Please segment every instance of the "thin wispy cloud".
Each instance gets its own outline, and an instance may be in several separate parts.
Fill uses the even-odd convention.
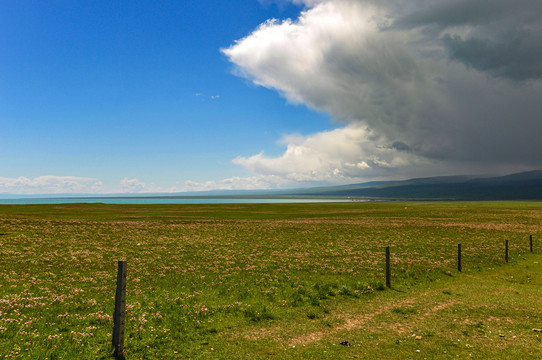
[[[279,187],[284,182],[280,177],[260,176],[254,176],[252,177],[233,177],[215,181],[208,181],[202,182],[187,180],[180,187],[176,188],[176,191],[196,191],[219,190],[245,190],[268,189]]]
[[[215,100],[220,98],[222,96],[218,94],[215,95],[207,96],[202,93],[195,93],[194,96],[200,98],[205,99],[210,98],[211,100]]]
[[[99,179],[71,176],[58,176],[49,175],[45,176],[41,176],[31,179],[23,176],[15,178],[0,177],[0,193],[25,194],[49,194],[72,193],[99,193],[103,191],[103,184]]]

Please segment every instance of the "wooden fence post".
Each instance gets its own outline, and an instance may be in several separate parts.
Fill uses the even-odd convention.
[[[530,238],[530,251],[532,254],[533,250],[533,237],[531,233]]]
[[[505,247],[505,262],[508,263],[509,255],[509,240],[506,240]]]
[[[457,263],[458,271],[460,272],[462,271],[461,252],[461,244],[458,244],[458,252]]]
[[[390,248],[388,245],[386,248],[386,286],[389,288],[391,288],[391,279],[390,260]]]
[[[127,262],[122,260],[118,262],[117,284],[115,300],[115,307],[113,319],[114,321],[114,325],[112,337],[112,345],[114,349],[114,356],[118,358],[123,358],[124,335],[125,319],[126,289],[126,284]]]

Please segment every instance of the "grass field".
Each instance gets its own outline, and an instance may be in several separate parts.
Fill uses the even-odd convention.
[[[436,203],[349,203],[289,204],[159,205],[107,205],[99,204],[0,206],[0,358],[49,359],[101,359],[110,357],[117,259],[128,260],[128,273],[125,354],[127,359],[247,358],[459,358],[540,358],[542,335],[532,329],[542,329],[540,261],[536,246],[542,246],[542,202]],[[392,246],[392,291],[384,287],[384,246]],[[463,247],[463,273],[456,273],[457,243]],[[510,263],[504,266],[504,239],[510,239]],[[535,254],[529,254],[529,234],[535,238]]]

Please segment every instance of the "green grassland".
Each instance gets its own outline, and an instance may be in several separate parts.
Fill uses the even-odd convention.
[[[536,246],[542,246],[542,202],[419,203],[350,202],[344,203],[292,204],[139,205],[92,204],[0,206],[0,358],[43,359],[110,359],[117,259],[128,260],[125,354],[127,359],[242,359],[459,358],[540,358],[542,333],[532,330],[542,328],[540,253]],[[392,289],[384,289],[384,247],[392,247]],[[456,271],[457,243],[463,247],[463,273]],[[510,263],[504,264],[504,239],[510,239]],[[529,253],[529,234],[535,237],[535,254]]]

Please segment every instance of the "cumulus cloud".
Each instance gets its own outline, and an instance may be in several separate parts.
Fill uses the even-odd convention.
[[[142,192],[147,190],[147,185],[143,182],[142,182],[137,179],[129,179],[125,176],[120,182],[121,192],[126,193],[135,193]]]
[[[287,149],[283,155],[278,157],[267,157],[262,153],[248,157],[237,157],[233,162],[263,176],[272,176],[283,179],[293,184],[301,182],[328,182],[337,183],[370,177],[384,176],[389,175],[390,169],[398,169],[415,164],[427,163],[427,160],[416,156],[406,146],[388,143],[385,138],[379,137],[367,128],[355,123],[343,128],[323,132],[307,136],[286,136],[281,141],[286,145]]]
[[[244,166],[258,175],[274,174],[286,178],[344,180],[375,176],[436,173],[513,171],[538,167],[542,160],[542,143],[536,137],[542,132],[542,101],[542,37],[541,3],[524,0],[518,2],[450,0],[397,1],[325,0],[303,2],[306,8],[296,20],[268,20],[246,37],[237,41],[222,52],[236,65],[236,72],[257,84],[277,91],[289,101],[327,112],[345,128],[334,131],[284,139],[287,150],[282,156],[272,158],[259,154],[235,159],[234,163]],[[312,146],[317,143],[334,145]]]
[[[0,193],[25,194],[49,194],[72,193],[92,193],[101,192],[103,187],[102,181],[92,178],[69,176],[55,176],[49,175],[47,176],[41,176],[31,179],[22,176],[17,178],[12,178],[0,177]]]

